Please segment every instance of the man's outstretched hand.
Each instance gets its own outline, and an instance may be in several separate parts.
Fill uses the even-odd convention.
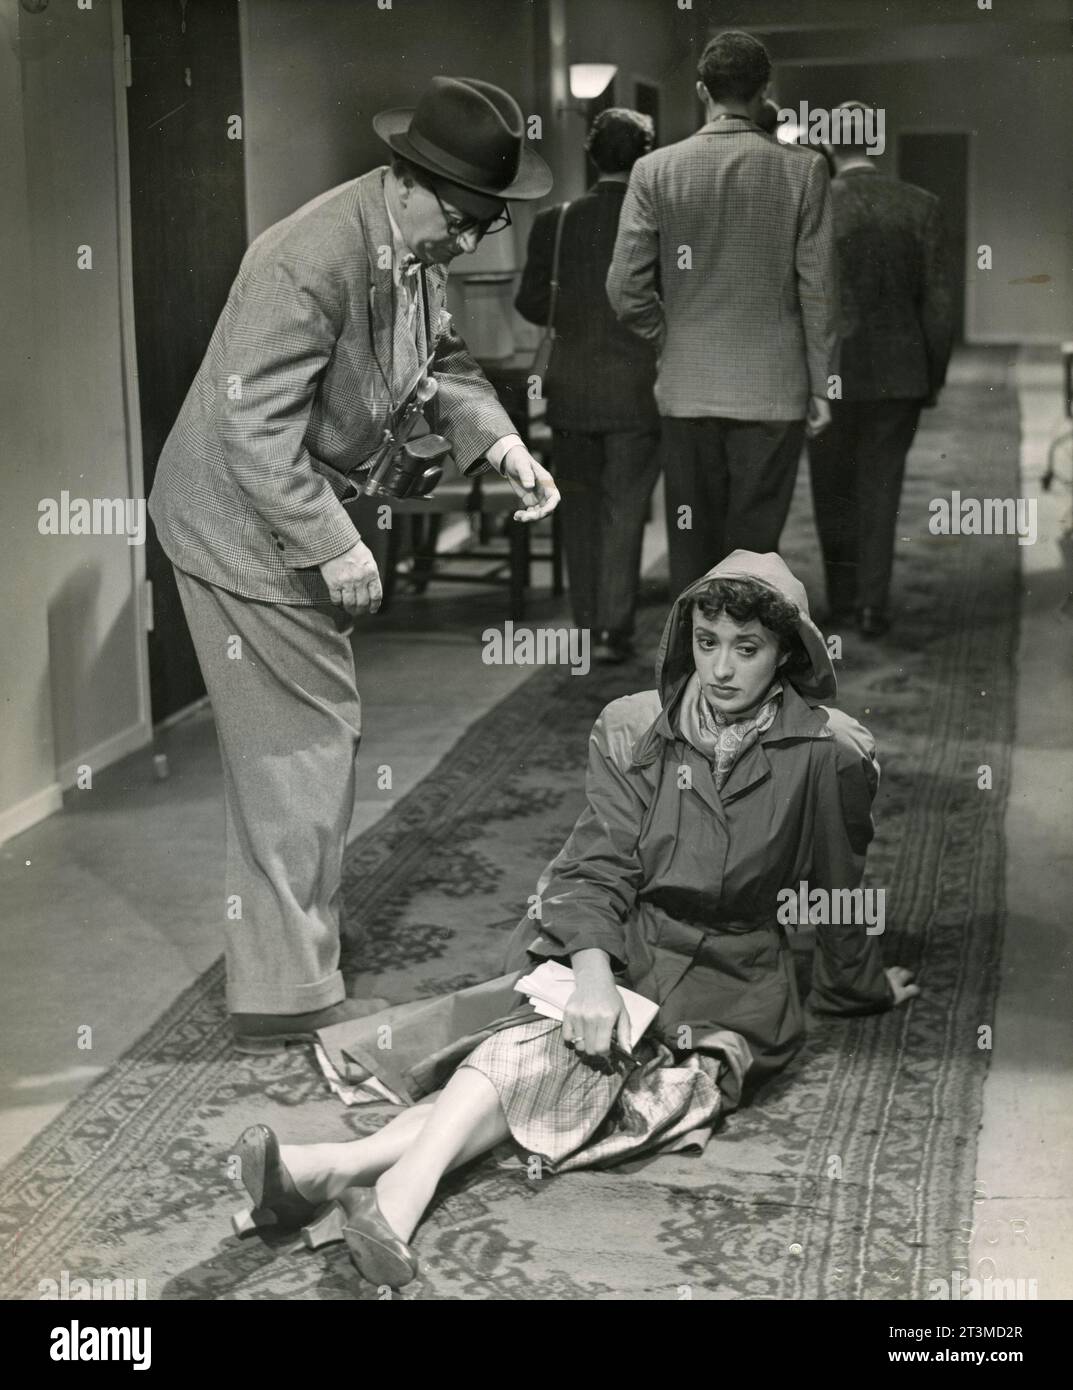
[[[353,547],[342,555],[322,563],[319,567],[333,602],[344,608],[350,614],[376,613],[380,608],[382,597],[381,581],[375,559],[367,546],[360,539]]]
[[[524,506],[513,514],[516,521],[533,522],[551,513],[559,504],[560,496],[552,477],[524,446],[516,444],[507,451],[502,463],[503,473]]]

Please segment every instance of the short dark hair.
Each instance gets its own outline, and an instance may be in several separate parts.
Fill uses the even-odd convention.
[[[832,138],[835,134],[835,126],[837,121],[840,130],[852,129],[852,113],[858,111],[862,113],[862,129],[868,113],[875,109],[866,103],[858,100],[850,100],[840,104],[832,110]],[[866,140],[855,142],[851,140],[832,140],[832,147],[836,153],[842,152],[855,155],[863,155],[872,153]],[[836,116],[837,112],[846,112],[848,116]]]
[[[757,118],[757,122],[763,131],[768,134],[776,134],[779,122],[778,118],[779,110],[777,104],[770,99],[766,97],[761,104],[760,111]]]
[[[739,625],[755,620],[772,632],[777,639],[781,654],[789,657],[783,669],[788,675],[809,669],[811,663],[798,632],[800,613],[796,604],[754,578],[713,578],[694,596],[694,606],[711,622],[724,615]]]
[[[650,116],[629,108],[611,107],[599,112],[589,131],[585,147],[599,171],[604,174],[628,172],[639,157],[653,149],[655,137],[654,124]]]
[[[748,102],[768,81],[771,74],[771,60],[766,48],[757,38],[743,31],[730,30],[720,34],[711,39],[705,47],[698,65],[698,75],[714,101],[721,101],[727,98]]]

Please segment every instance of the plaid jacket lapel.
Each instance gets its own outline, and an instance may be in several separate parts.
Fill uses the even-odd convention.
[[[368,296],[370,337],[375,358],[393,401],[399,388],[405,368],[405,360],[400,360],[395,309],[395,291],[392,266],[393,242],[384,195],[383,178],[359,182],[359,202],[369,268],[369,291]],[[394,356],[395,380],[392,370]]]
[[[448,267],[433,265],[426,268],[425,277],[428,294],[429,321],[432,335],[432,340],[425,349],[424,356],[431,352],[440,335],[441,321],[445,307]],[[422,325],[421,332],[423,341],[424,330]]]

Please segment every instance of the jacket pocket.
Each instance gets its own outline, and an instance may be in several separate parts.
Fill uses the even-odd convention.
[[[359,494],[355,483],[342,473],[314,456],[310,455],[313,471],[327,480],[339,501],[351,501],[357,498]]]
[[[634,987],[638,993],[661,1005],[691,968],[706,934],[700,929],[662,915],[653,923],[646,923],[645,944],[648,959],[643,977]]]

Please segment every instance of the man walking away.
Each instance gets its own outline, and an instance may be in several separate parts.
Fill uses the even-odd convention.
[[[544,393],[548,397],[547,420],[553,431],[552,466],[565,501],[561,518],[575,625],[594,632],[595,659],[614,664],[629,657],[639,581],[644,526],[659,467],[659,419],[654,399],[655,355],[653,347],[619,324],[607,300],[605,284],[631,168],[653,146],[654,130],[650,117],[625,108],[610,108],[597,115],[585,146],[599,174],[595,184],[566,210],[560,247],[555,318],[556,342]],[[561,208],[544,210],[534,222],[516,308],[529,321],[546,325],[550,310],[555,241]]]
[[[953,288],[944,248],[939,200],[932,194],[878,171],[864,148],[844,143],[828,151],[836,170],[832,191],[844,317],[841,356],[841,399],[832,401],[832,426],[808,446],[816,521],[824,556],[829,606],[834,622],[857,620],[863,637],[878,638],[890,627],[888,603],[898,509],[906,461],[923,405],[934,405],[945,378],[953,334]],[[856,101],[838,109],[869,109]]]
[[[606,289],[620,320],[654,345],[660,357],[655,398],[661,415],[672,592],[678,592],[734,548],[765,552],[776,550],[791,498],[807,418],[816,432],[830,419],[826,396],[836,343],[837,291],[827,167],[821,153],[786,149],[758,125],[772,65],[764,46],[753,36],[732,30],[711,40],[700,59],[698,90],[708,121],[694,136],[639,159],[631,176]]]

